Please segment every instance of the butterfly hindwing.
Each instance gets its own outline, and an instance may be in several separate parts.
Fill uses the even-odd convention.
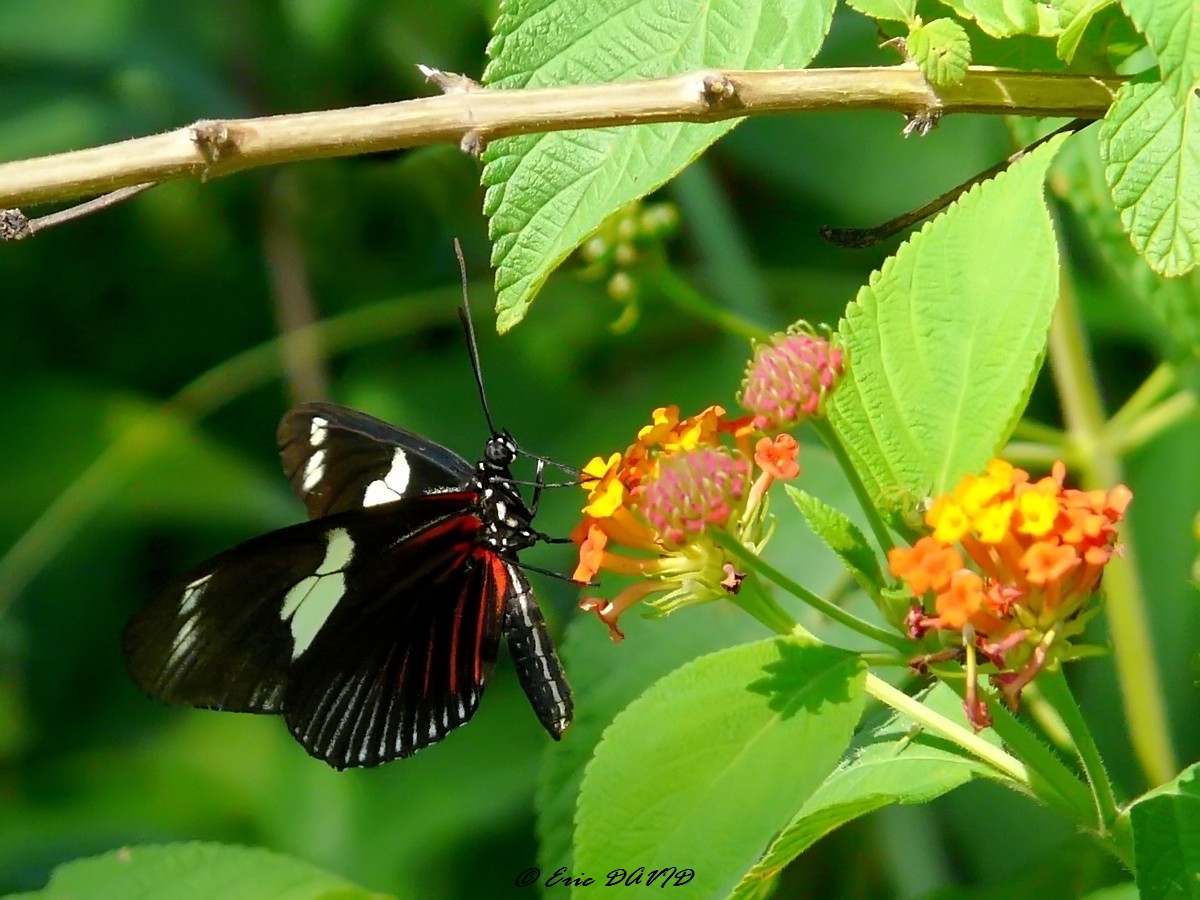
[[[507,598],[493,571],[500,558],[475,543],[481,521],[465,512],[476,497],[468,492],[447,492],[306,522],[259,537],[218,555],[179,581],[135,615],[126,630],[125,647],[131,673],[143,689],[168,701],[226,710],[283,714],[296,736],[309,752],[337,766],[371,765],[411,753],[435,741],[471,716],[495,661]]]
[[[373,584],[370,613],[361,617],[350,607],[335,612],[305,655],[298,659],[285,701],[284,715],[294,736],[313,755],[338,768],[373,765],[411,754],[437,741],[473,716],[494,666],[500,639],[505,601],[504,586],[496,577],[500,560],[492,553],[437,536],[420,545],[422,560],[440,562],[436,575],[401,585]],[[405,556],[416,552],[410,541],[396,549]],[[395,634],[414,634],[412,640],[396,640]]]
[[[291,409],[281,422],[277,434],[284,470],[296,494],[305,504],[310,519],[396,501],[410,496],[465,487],[473,478],[474,468],[463,458],[444,447],[368,415],[329,403],[307,403]]]

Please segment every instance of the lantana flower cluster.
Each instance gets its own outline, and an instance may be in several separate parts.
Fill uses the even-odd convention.
[[[1065,465],[1056,462],[1050,475],[1033,482],[1026,471],[994,458],[981,476],[966,475],[952,491],[937,498],[924,517],[932,532],[910,547],[889,551],[890,572],[903,581],[915,599],[906,620],[910,638],[920,639],[933,630],[960,633],[967,664],[967,716],[976,730],[991,724],[985,706],[977,695],[975,674],[978,657],[996,667],[992,680],[1013,709],[1024,687],[1040,670],[1072,654],[1071,639],[1081,634],[1092,611],[1086,606],[1098,588],[1103,568],[1116,552],[1117,529],[1132,495],[1124,484],[1107,491],[1065,488]]]
[[[582,602],[583,609],[596,612],[607,625],[614,640],[622,637],[616,619],[633,604],[646,599],[654,610],[664,614],[682,606],[736,593],[743,577],[707,533],[709,527],[726,529],[751,549],[760,550],[769,534],[764,528],[766,491],[776,478],[792,478],[799,472],[798,445],[789,434],[752,441],[754,430],[749,418],[729,419],[723,407],[711,406],[694,416],[680,419],[678,406],[655,409],[651,424],[643,427],[624,453],[614,453],[607,459],[596,457],[584,467],[582,485],[589,492],[583,520],[572,536],[580,548],[574,580],[587,583],[602,570],[641,577],[610,601],[592,598]],[[616,552],[614,543],[637,554]]]
[[[767,435],[761,430],[788,428],[820,410],[824,398],[842,372],[842,353],[802,325],[756,345],[740,398],[749,415],[732,419],[721,406],[713,406],[683,419],[677,406],[660,407],[624,452],[592,459],[583,469],[582,486],[588,493],[583,520],[572,536],[579,547],[579,563],[572,577],[587,584],[602,570],[640,577],[610,600],[586,598],[580,606],[597,613],[616,640],[622,637],[616,620],[631,605],[646,599],[650,608],[663,615],[680,607],[737,593],[744,577],[712,534],[714,529],[726,532],[752,553],[759,553],[771,535],[771,520],[767,512],[767,492],[775,480],[797,477],[799,444],[788,434]]]

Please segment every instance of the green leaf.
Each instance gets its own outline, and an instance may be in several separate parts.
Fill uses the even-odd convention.
[[[784,866],[825,835],[856,818],[889,805],[926,803],[976,778],[996,778],[996,771],[945,740],[913,728],[910,720],[895,716],[882,726],[859,735],[844,761],[818,788],[731,894],[738,900],[770,896],[766,890]],[[944,715],[961,715],[961,700],[949,688],[938,684],[923,702]],[[986,739],[999,743],[990,733]]]
[[[1094,17],[1101,11],[1113,4],[1116,0],[1069,0],[1061,5],[1067,17],[1062,31],[1057,40],[1056,51],[1059,58],[1068,62],[1073,59],[1085,32]]]
[[[1195,88],[1200,77],[1200,11],[1193,0],[1123,0],[1121,5],[1140,32],[1145,35],[1150,47],[1157,54],[1162,81],[1171,88],[1177,101],[1182,101],[1185,94]]]
[[[604,729],[621,710],[662,677],[700,655],[763,637],[763,628],[757,621],[726,604],[712,604],[679,612],[666,622],[628,614],[621,621],[627,639],[618,646],[611,641],[604,626],[592,617],[575,617],[561,646],[564,666],[572,677],[577,711],[567,739],[548,746],[537,792],[539,863],[546,874],[565,866],[574,871],[570,842],[583,772]]]
[[[1129,303],[1113,313],[1115,325],[1127,333],[1135,327],[1146,332],[1145,340],[1166,340],[1200,358],[1200,268],[1194,269],[1184,277],[1166,278],[1153,271],[1145,259],[1135,251],[1113,206],[1099,156],[1097,129],[1087,129],[1075,136],[1058,156],[1050,183],[1059,187],[1058,193],[1071,204],[1086,225],[1094,241],[1094,245],[1108,267],[1102,276],[1112,293]],[[1136,307],[1140,305],[1154,318],[1143,317]],[[1158,332],[1153,328],[1155,321],[1159,326]]]
[[[956,85],[964,79],[971,61],[971,45],[966,31],[955,19],[941,18],[917,26],[910,31],[906,45],[908,54],[935,88]]]
[[[175,900],[222,898],[226,900],[272,898],[283,900],[350,900],[386,897],[355,885],[307,863],[262,849],[206,843],[127,847],[98,857],[74,861],[56,868],[45,890],[20,895],[20,899],[69,900],[129,900],[168,896]]]
[[[1105,175],[1131,241],[1155,271],[1167,276],[1178,276],[1194,269],[1200,256],[1200,29],[1200,12],[1192,0],[1124,0],[1123,7],[1158,57],[1161,83],[1132,83],[1122,86],[1101,127],[1101,154],[1106,164]]]
[[[703,657],[668,675],[620,714],[607,731],[585,775],[578,805],[575,860],[579,872],[606,873],[619,867],[675,867],[695,869],[693,880],[672,890],[672,897],[723,897],[756,861],[763,848],[831,771],[846,746],[863,709],[865,671],[857,655],[797,638],[779,638],[736,647]],[[644,890],[644,886],[610,887],[597,880],[604,897],[623,896]]]
[[[1063,8],[1065,4],[1040,2],[1033,0],[941,0],[944,4],[955,10],[962,18],[974,20],[983,32],[997,38],[1005,38],[1017,35],[1029,35],[1045,37],[1054,37],[1060,34],[1071,14]]]
[[[1193,764],[1173,780],[1137,800],[1130,809],[1130,819],[1133,830],[1137,885],[1142,900],[1157,900],[1169,898],[1197,898],[1200,893],[1200,764]]]
[[[1101,154],[1113,199],[1134,246],[1156,272],[1166,276],[1182,275],[1195,267],[1200,256],[1200,97],[1190,90],[1180,99],[1168,84],[1124,84],[1101,125]]]
[[[665,5],[654,0],[513,0],[502,7],[483,80],[492,89],[625,81],[683,73],[702,68],[762,69],[806,66],[820,47],[831,22],[834,0],[693,0]],[[612,212],[661,186],[737,123],[726,121],[707,125],[676,123],[515,136],[492,141],[484,155],[485,214],[489,216],[496,276],[498,330],[504,331],[521,321],[548,274]]]
[[[847,5],[874,19],[902,21],[908,23],[912,23],[916,17],[916,0],[847,0]]]
[[[874,585],[882,585],[884,580],[875,551],[861,530],[844,513],[806,492],[791,485],[785,485],[785,490],[797,507],[814,533],[839,556],[852,573],[862,582]]]
[[[946,490],[967,472],[978,472],[1009,435],[1027,401],[1042,358],[1058,286],[1057,247],[1043,195],[1043,178],[1063,138],[1056,138],[1025,157],[1006,172],[974,188],[902,245],[858,294],[839,327],[848,356],[847,374],[830,398],[829,417],[867,489],[885,512],[897,512],[906,500]]]

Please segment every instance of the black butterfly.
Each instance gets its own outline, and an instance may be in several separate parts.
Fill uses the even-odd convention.
[[[517,562],[518,552],[545,538],[532,527],[533,512],[521,497],[509,469],[519,450],[508,432],[494,431],[475,467],[449,449],[364,414],[331,404],[311,403],[296,407],[283,418],[278,434],[285,471],[311,520],[252,539],[203,563],[134,615],[125,632],[125,653],[132,676],[144,691],[170,701],[224,710],[281,714],[304,749],[335,768],[370,766],[416,753],[472,718],[495,662],[501,637],[506,639],[521,684],[542,725],[557,740],[572,721],[572,696],[527,578]]]

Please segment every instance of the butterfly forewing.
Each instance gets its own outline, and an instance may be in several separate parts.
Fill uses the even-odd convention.
[[[442,446],[360,412],[326,403],[308,403],[294,408],[282,419],[277,436],[285,472],[297,496],[304,502],[310,518],[393,502],[409,496],[466,487],[474,477],[474,468],[466,460]]]

